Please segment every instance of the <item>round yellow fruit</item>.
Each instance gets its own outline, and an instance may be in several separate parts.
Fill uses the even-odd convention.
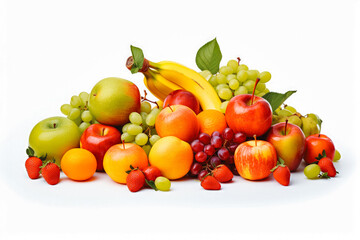
[[[78,148],[74,148],[67,151],[63,156],[61,160],[61,168],[64,173],[68,177],[73,180],[79,181],[83,181],[88,179],[92,177],[96,171],[97,163],[95,156],[89,151],[85,149]]]
[[[160,139],[154,144],[150,151],[149,155],[149,159],[150,165],[158,168],[162,172],[163,176],[171,180],[179,179],[186,175],[189,171],[193,161],[193,153],[191,147],[187,142],[183,141],[176,137],[172,136],[168,136]]]

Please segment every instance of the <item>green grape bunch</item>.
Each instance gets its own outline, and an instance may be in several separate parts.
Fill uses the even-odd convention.
[[[243,64],[240,64],[240,60],[238,57],[238,61],[234,60],[229,60],[226,66],[221,66],[218,73],[212,75],[210,71],[206,70],[199,73],[213,86],[222,102],[220,109],[224,114],[227,106],[227,105],[231,98],[237,95],[244,94],[252,94],[254,90],[255,83],[257,78],[261,78],[255,90],[255,95],[261,97],[268,93],[269,89],[267,88],[265,83],[269,82],[271,78],[271,74],[267,71],[260,72],[256,70],[249,69],[247,65]]]
[[[156,132],[155,125],[156,119],[161,110],[157,107],[152,109],[150,102],[143,101],[141,104],[141,113],[136,112],[132,112],[129,116],[129,123],[126,123],[122,128],[122,134],[121,138],[123,142],[129,143],[133,143],[138,145],[142,147],[148,155],[151,149],[151,148],[160,137]]]
[[[86,92],[82,92],[78,95],[75,95],[71,97],[70,104],[63,104],[60,108],[61,112],[69,119],[71,120],[78,125],[80,131],[83,132],[88,128],[91,124],[98,123],[94,117],[92,115],[88,109],[89,94]]]

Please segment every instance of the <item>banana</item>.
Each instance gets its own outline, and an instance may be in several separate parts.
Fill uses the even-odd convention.
[[[161,75],[167,80],[194,94],[198,99],[203,110],[211,109],[215,109],[220,111],[220,106],[221,102],[216,92],[209,82],[198,73],[195,71],[180,64],[174,62],[168,61],[163,61],[158,63],[154,63],[149,61],[150,68],[156,69],[160,75]]]
[[[161,75],[155,71],[149,69],[148,71],[144,72],[143,73],[145,77],[144,78],[144,83],[151,93],[160,100],[163,101],[171,92],[182,88],[175,84],[167,80]]]

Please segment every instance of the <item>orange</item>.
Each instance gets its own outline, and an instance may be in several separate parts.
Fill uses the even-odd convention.
[[[67,151],[63,156],[61,160],[61,168],[64,173],[68,177],[73,180],[79,181],[83,181],[88,179],[92,177],[96,171],[97,163],[95,156],[89,151],[85,149],[78,148],[74,148]]]
[[[200,132],[202,133],[206,133],[210,135],[215,131],[219,131],[221,133],[227,126],[225,115],[221,112],[217,110],[210,109],[200,112],[197,116],[198,121],[200,128]]]
[[[193,161],[193,153],[190,145],[186,142],[176,137],[172,136],[168,136],[158,140],[152,147],[149,154],[149,159],[150,165],[158,168],[161,172],[163,176],[171,180],[179,179],[186,175],[189,171]]]
[[[111,179],[116,182],[123,184],[125,184],[128,173],[125,171],[131,170],[130,165],[143,171],[148,165],[148,159],[146,154],[144,150],[139,146],[135,144],[131,143],[124,143],[122,144],[118,144],[113,146],[109,148],[105,154],[103,161],[104,170]]]

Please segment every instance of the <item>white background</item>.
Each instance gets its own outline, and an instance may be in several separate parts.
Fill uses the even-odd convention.
[[[291,239],[353,239],[358,236],[360,223],[358,163],[358,107],[360,3],[355,1],[137,1],[60,1],[38,0],[28,1],[0,1],[0,154],[0,239],[49,239],[77,238],[97,239],[101,238],[162,239],[204,238]],[[71,96],[90,89],[102,78],[113,76],[129,79],[143,89],[142,74],[133,75],[124,67],[126,58],[130,55],[130,44],[141,47],[147,58],[153,61],[172,60],[196,69],[195,56],[197,49],[216,36],[223,55],[222,64],[239,56],[250,68],[270,71],[273,77],[267,86],[274,91],[299,90],[286,102],[305,114],[313,111],[324,119],[323,132],[332,138],[344,157],[335,165],[341,173],[335,179],[311,181],[306,179],[301,171],[292,175],[291,187],[282,187],[271,178],[262,182],[250,182],[236,177],[234,183],[223,186],[223,190],[216,192],[203,191],[197,181],[173,181],[172,191],[165,193],[144,190],[132,195],[124,186],[114,183],[104,174],[97,174],[90,182],[76,183],[63,177],[57,186],[49,186],[41,179],[33,181],[27,178],[24,165],[28,136],[33,126],[42,119],[60,114],[59,106],[69,101]]]

